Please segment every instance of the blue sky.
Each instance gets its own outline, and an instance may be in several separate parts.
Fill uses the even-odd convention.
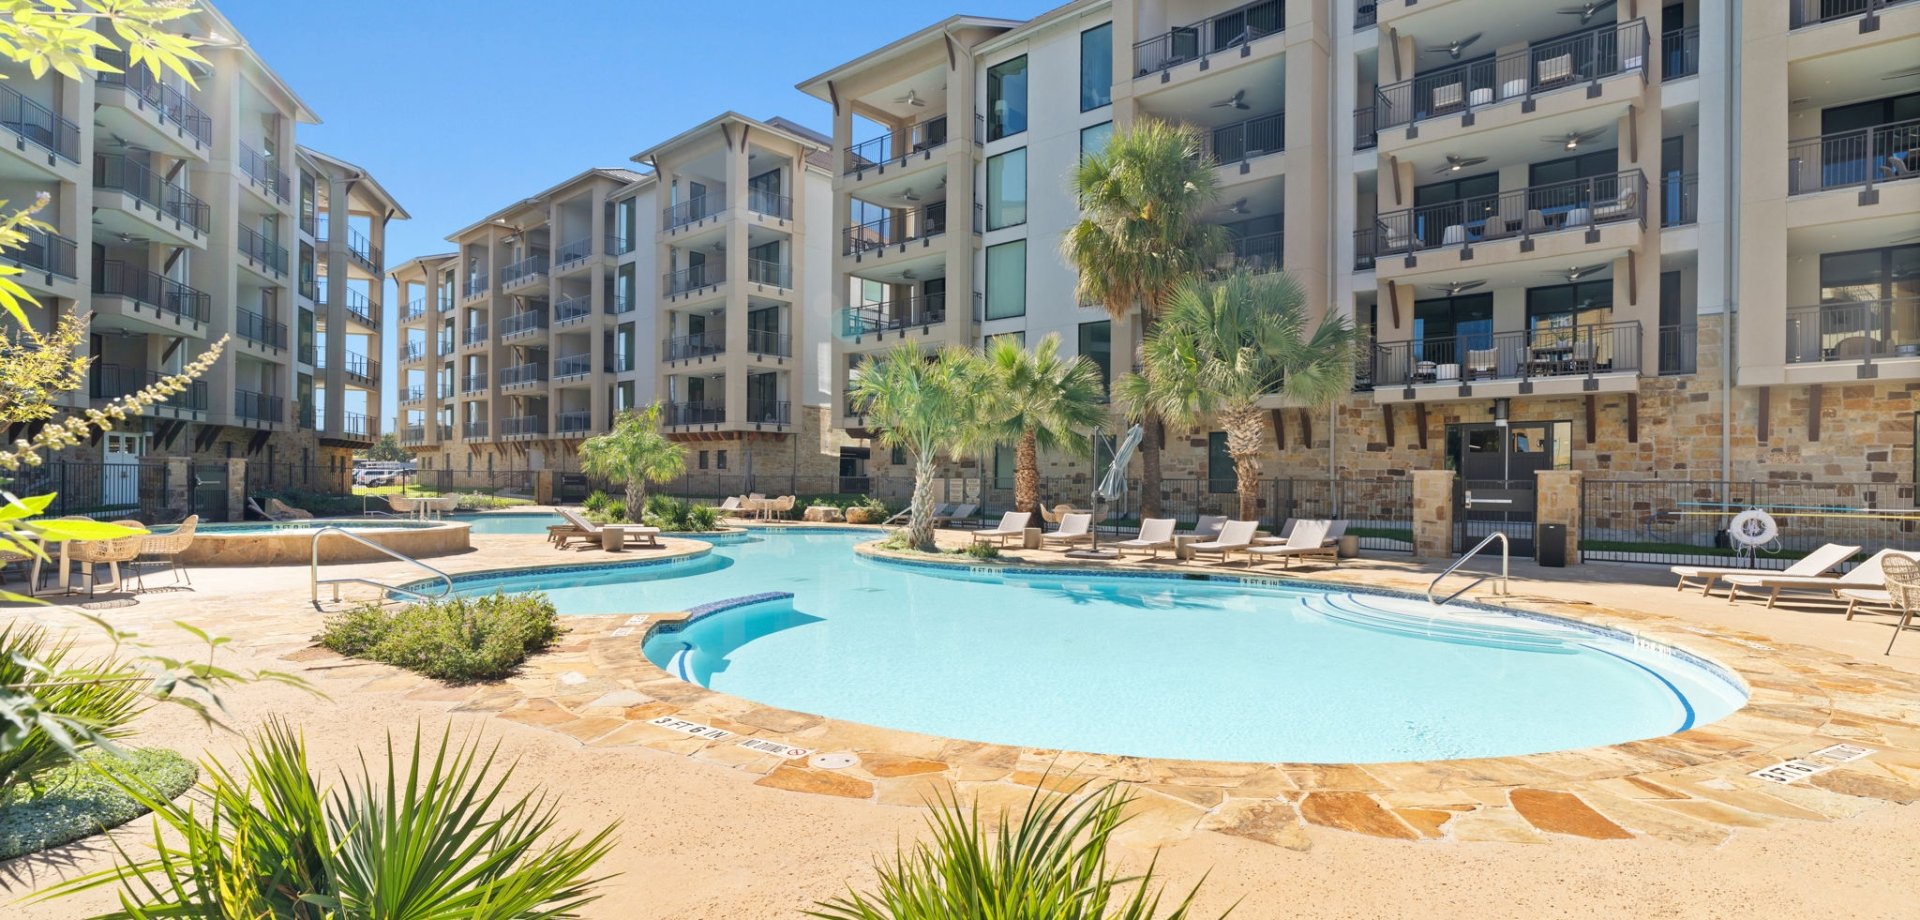
[[[823,16],[814,3],[575,0],[563,4],[490,0],[220,0],[219,7],[263,57],[316,111],[324,123],[300,128],[302,142],[369,169],[414,217],[388,226],[387,264],[445,248],[444,236],[503,205],[592,166],[627,166],[631,154],[729,108],[756,118],[782,114],[825,131],[831,127],[828,106],[793,89],[795,83],[954,13],[1026,19],[1057,4],[1057,0],[966,0],[963,9],[911,0],[840,0]],[[396,388],[390,376],[380,417],[392,420]],[[391,363],[396,336],[389,335],[384,359]],[[610,96],[628,107],[622,112],[605,105]]]

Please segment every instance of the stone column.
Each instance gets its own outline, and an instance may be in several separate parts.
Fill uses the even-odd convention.
[[[236,458],[227,460],[228,472],[227,490],[228,522],[239,522],[245,519],[247,493],[246,488],[247,460]]]
[[[1417,560],[1444,560],[1452,557],[1454,472],[1450,470],[1413,470],[1413,530],[1414,555]]]
[[[534,472],[534,499],[537,504],[551,506],[556,504],[556,472],[551,469],[541,469]]]
[[[194,483],[191,461],[188,457],[168,457],[166,461],[167,502],[166,506],[172,515],[182,519],[191,513],[191,502]]]
[[[1567,532],[1566,561],[1568,566],[1580,564],[1579,549],[1583,470],[1543,470],[1536,473],[1536,525],[1555,524],[1564,525]]]

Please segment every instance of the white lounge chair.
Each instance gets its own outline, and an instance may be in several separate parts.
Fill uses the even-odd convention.
[[[977,510],[977,505],[970,503],[960,503],[958,504],[943,504],[934,515],[934,522],[936,526],[950,526],[957,521],[971,519]]]
[[[1728,603],[1732,603],[1743,589],[1753,593],[1765,589],[1769,594],[1766,607],[1773,608],[1782,590],[1825,591],[1836,597],[1840,589],[1878,589],[1884,587],[1885,582],[1881,564],[1889,556],[1896,553],[1892,550],[1882,550],[1851,570],[1839,576],[1788,576],[1777,573],[1746,572],[1719,576],[1720,580],[1729,584]],[[1899,553],[1912,559],[1917,554]]]
[[[1180,536],[1213,539],[1218,538],[1229,519],[1226,515],[1200,515],[1194,528]]]
[[[1861,547],[1828,543],[1820,547],[1776,574],[1783,577],[1811,577],[1821,575],[1859,552]],[[1694,583],[1701,585],[1703,596],[1711,592],[1714,583],[1720,576],[1730,574],[1753,574],[1757,571],[1750,568],[1677,565],[1669,568],[1679,578],[1675,590],[1682,590]]]
[[[998,545],[1004,546],[1008,537],[1024,537],[1031,516],[1030,512],[1021,512],[1009,511],[1004,514],[998,525],[994,529],[977,531],[973,535],[973,542],[977,543],[988,537],[996,538]]]
[[[1143,519],[1136,538],[1114,542],[1113,547],[1123,555],[1129,550],[1146,550],[1150,559],[1157,558],[1158,551],[1162,549],[1172,549],[1174,545],[1173,535],[1177,522],[1171,518]]]
[[[741,515],[746,513],[740,496],[729,496],[716,508],[722,516],[730,516]]]
[[[1258,527],[1258,521],[1238,521],[1228,520],[1223,526],[1218,537],[1213,540],[1189,544],[1186,548],[1193,559],[1203,554],[1219,556],[1223,564],[1228,562],[1232,553],[1247,551],[1251,546]]]
[[[1263,559],[1279,559],[1289,567],[1292,559],[1314,556],[1332,557],[1338,565],[1338,547],[1326,545],[1326,537],[1332,522],[1310,520],[1299,522],[1293,529],[1286,542],[1278,545],[1258,545],[1247,548],[1250,564],[1258,558]]]
[[[573,540],[579,540],[594,546],[601,545],[603,535],[608,527],[615,527],[623,532],[623,545],[630,546],[638,545],[653,548],[659,548],[658,536],[661,532],[659,528],[626,524],[602,525],[590,522],[571,509],[563,508],[558,512],[573,527],[572,531],[557,535],[556,544],[563,549]]]
[[[1043,544],[1055,544],[1074,545],[1091,541],[1093,537],[1090,531],[1092,517],[1091,513],[1067,513],[1062,516],[1059,527],[1054,531],[1043,535]]]

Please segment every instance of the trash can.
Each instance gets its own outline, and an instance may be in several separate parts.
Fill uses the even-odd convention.
[[[1565,524],[1536,524],[1535,530],[1536,562],[1543,567],[1565,567],[1567,563],[1567,532]]]

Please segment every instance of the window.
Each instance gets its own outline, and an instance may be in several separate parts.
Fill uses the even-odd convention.
[[[1232,458],[1227,450],[1227,441],[1225,432],[1209,432],[1208,439],[1207,470],[1208,480],[1208,492],[1217,494],[1237,492],[1237,476]]]
[[[1027,150],[1023,148],[988,157],[986,168],[986,229],[991,230],[1020,225],[1026,223],[1027,197]]]
[[[1081,32],[1080,81],[1080,105],[1083,112],[1109,105],[1111,101],[1111,88],[1114,78],[1112,55],[1112,24],[1109,23]]]
[[[613,254],[622,254],[631,250],[637,237],[636,214],[636,200],[632,198],[625,198],[615,204],[615,230],[613,244]]]
[[[903,466],[908,463],[907,450],[902,446],[895,446],[890,450],[889,463],[895,466]]]
[[[1025,55],[989,67],[987,78],[987,105],[988,141],[996,140],[1024,132],[1027,128],[1028,96],[1028,63]]]
[[[1414,306],[1413,338],[1434,353],[1423,360],[1452,362],[1467,349],[1483,349],[1492,346],[1493,297],[1490,293],[1447,298],[1437,298],[1417,301]],[[1460,337],[1459,342],[1447,341],[1454,336]]]
[[[1026,311],[1026,240],[1016,240],[986,248],[986,269],[985,318],[990,320],[1024,316]]]
[[[1109,387],[1111,382],[1111,322],[1106,320],[1082,323],[1078,326],[1078,354],[1091,360],[1099,369],[1103,388]]]
[[[728,451],[724,449],[715,451],[715,463],[716,469],[724,470],[728,468]]]
[[[702,450],[698,452],[697,459],[697,468],[703,470],[708,469],[710,460],[709,451]]]
[[[1024,348],[1026,343],[1024,331],[1015,331],[1011,332],[999,333],[986,336],[983,341],[983,351],[989,351],[1003,340],[1010,341],[1017,346]]]
[[[996,445],[992,460],[993,488],[1004,490],[1014,488],[1016,460],[1016,451],[1012,446]]]
[[[1611,320],[1613,285],[1611,279],[1532,288],[1527,291],[1528,326],[1533,330],[1560,329],[1605,323]]]
[[[1103,153],[1113,133],[1113,123],[1109,121],[1083,128],[1080,133],[1080,152],[1082,157]]]

